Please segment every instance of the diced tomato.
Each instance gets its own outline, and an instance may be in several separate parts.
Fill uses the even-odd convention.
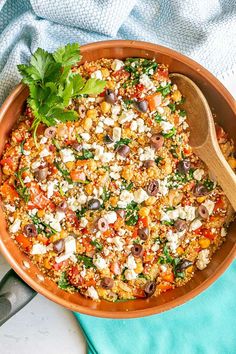
[[[122,79],[126,79],[131,75],[128,72],[123,69],[121,69],[117,71],[112,74],[112,76],[120,81]]]
[[[192,232],[195,234],[200,235],[202,234],[202,227],[200,227],[196,229]]]
[[[80,226],[79,225],[79,221],[77,217],[75,212],[70,209],[68,209],[66,213],[67,220],[76,227]]]
[[[162,279],[166,281],[171,283],[174,282],[174,274],[172,273],[167,273],[169,274],[163,273],[161,275]]]
[[[70,176],[73,182],[77,182],[84,181],[86,180],[86,176],[84,172],[82,171],[77,170],[73,170],[70,172]]]
[[[203,228],[202,231],[202,235],[207,238],[211,240],[215,240],[214,239],[216,236],[216,234],[212,233],[210,229],[207,229]]]
[[[83,282],[82,280],[82,284],[86,286],[86,287],[95,286],[96,286],[96,282],[95,279],[91,279],[93,278],[90,279]]]
[[[13,162],[12,158],[8,157],[9,158],[5,158],[1,160],[0,159],[0,163],[2,166],[7,165],[8,165],[11,170],[13,167]]]
[[[112,262],[110,268],[112,273],[116,275],[120,275],[121,273],[120,264],[117,262]]]
[[[66,261],[63,261],[59,263],[54,263],[53,268],[57,271],[61,269],[62,267],[67,265],[68,264],[68,260],[64,260]]]
[[[143,289],[137,288],[139,289],[134,289],[133,294],[136,298],[145,298],[146,296],[146,295]]]
[[[56,149],[55,145],[52,145],[52,143],[49,147],[49,151],[53,152],[53,154],[56,150]]]
[[[160,92],[158,92],[152,95],[146,96],[146,98],[145,98],[148,102],[149,107],[150,111],[154,111],[156,110],[158,106],[160,106],[162,100],[162,96]]]
[[[166,79],[164,80],[168,79],[168,71],[167,69],[159,68],[158,68],[155,76],[159,79]]]
[[[76,266],[72,266],[69,270],[67,274],[69,283],[74,286],[77,287],[81,285],[83,281],[83,279],[80,275],[80,272],[78,267]]]
[[[106,96],[105,95],[106,90],[105,90],[98,95],[98,96],[102,97]]]
[[[132,238],[137,238],[138,236],[138,228],[135,228],[132,234]]]
[[[173,289],[173,285],[169,283],[160,283],[160,285],[159,283],[157,287],[161,292],[165,292],[165,291]]]
[[[50,242],[48,238],[47,237],[40,234],[37,236],[37,240],[45,245],[48,245]]]
[[[1,193],[3,198],[10,201],[10,202],[14,202],[16,198],[19,198],[19,196],[17,192],[13,186],[8,183],[8,181],[7,181],[3,183],[3,184],[0,188],[0,193]]]
[[[29,252],[29,251],[31,248],[32,244],[30,240],[24,235],[22,234],[18,234],[20,235],[15,236],[15,240],[22,246],[25,251]]]
[[[190,155],[191,153],[191,148],[190,147],[186,148],[186,146],[183,150],[184,154],[186,155]]]
[[[220,209],[223,209],[224,207],[224,202],[222,198],[219,198],[216,202],[214,207],[214,211],[216,211]]]
[[[40,209],[44,209],[50,204],[50,200],[45,196],[43,191],[41,189],[38,184],[33,182],[30,186],[30,200],[33,205],[37,208]]]
[[[94,250],[95,246],[91,245],[91,239],[88,237],[82,239],[82,243],[86,250],[86,252],[90,252],[90,251]]]
[[[138,223],[139,227],[148,227],[148,217],[142,217],[138,219]]]

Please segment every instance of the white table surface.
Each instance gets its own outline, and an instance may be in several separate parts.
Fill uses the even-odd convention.
[[[86,345],[85,340],[77,322],[71,312],[48,300],[41,295],[37,295],[29,304],[7,322],[0,328],[0,354],[59,354],[82,354],[86,353]],[[225,75],[223,83],[236,98],[236,71],[234,75]],[[0,253],[0,279],[10,267]]]

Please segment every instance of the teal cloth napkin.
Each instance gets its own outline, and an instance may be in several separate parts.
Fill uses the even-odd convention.
[[[234,262],[228,270],[209,288],[203,293],[187,303],[179,307],[164,313],[144,318],[127,320],[122,320],[100,319],[75,313],[88,342],[88,350],[89,354],[199,354],[236,354],[236,262]]]

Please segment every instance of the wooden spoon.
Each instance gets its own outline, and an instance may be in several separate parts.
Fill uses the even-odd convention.
[[[187,118],[190,130],[190,144],[192,147],[194,152],[207,166],[223,190],[235,211],[236,211],[236,176],[221,151],[216,137],[215,126],[212,114],[206,98],[196,84],[190,78],[178,73],[172,73],[170,76],[173,83],[175,83],[180,91],[186,99],[184,106],[187,113]]]

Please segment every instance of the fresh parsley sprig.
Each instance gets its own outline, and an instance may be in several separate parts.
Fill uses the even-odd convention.
[[[50,53],[39,47],[31,58],[29,64],[22,64],[18,65],[18,69],[23,78],[22,82],[28,86],[30,94],[28,99],[28,103],[31,108],[35,118],[32,125],[33,134],[36,145],[37,143],[36,135],[39,124],[43,123],[49,126],[53,126],[59,121],[64,122],[78,120],[78,113],[67,108],[71,100],[81,95],[99,94],[104,90],[106,82],[102,80],[91,78],[86,81],[79,74],[72,72],[72,67],[78,63],[81,59],[79,43],[72,43],[57,49],[54,53]]]

